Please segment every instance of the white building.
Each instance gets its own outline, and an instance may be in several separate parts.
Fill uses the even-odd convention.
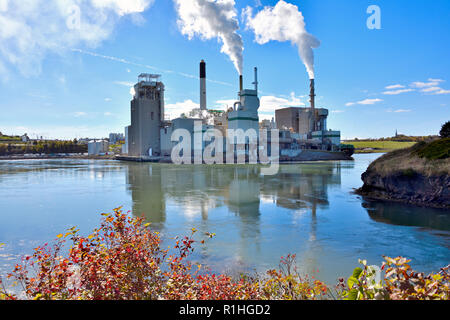
[[[101,141],[93,142],[88,143],[88,154],[91,155],[103,155],[109,152],[109,145],[108,141],[102,140]]]
[[[125,142],[123,146],[122,144],[122,153],[124,154],[128,154],[129,146],[128,148],[129,144],[129,129],[130,127],[128,126],[126,127],[125,128]]]
[[[29,142],[30,140],[30,139],[27,134],[26,132],[23,136],[21,136],[22,143],[23,142]]]

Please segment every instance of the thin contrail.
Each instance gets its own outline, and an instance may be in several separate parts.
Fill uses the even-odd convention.
[[[87,55],[117,62],[125,64],[153,70],[160,73],[173,74],[177,74],[181,76],[186,78],[195,79],[199,80],[199,77],[194,75],[178,72],[171,70],[166,70],[162,69],[152,66],[138,63],[121,58],[110,56],[105,55],[89,51],[79,49],[75,48],[72,48],[71,51]],[[229,83],[211,79],[207,79],[208,82],[214,83],[218,84],[232,87],[233,85]]]

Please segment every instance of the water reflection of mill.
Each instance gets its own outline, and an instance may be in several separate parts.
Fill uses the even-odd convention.
[[[260,175],[260,166],[179,166],[155,164],[128,164],[127,184],[133,200],[133,214],[138,215],[143,215],[157,227],[163,229],[169,219],[166,212],[173,212],[166,208],[176,204],[186,217],[201,217],[202,224],[196,226],[202,232],[208,232],[208,215],[211,209],[226,207],[229,213],[233,213],[239,219],[239,223],[233,225],[239,238],[237,247],[233,248],[235,257],[243,260],[253,252],[259,253],[261,241],[261,202],[269,199],[278,207],[287,209],[293,213],[309,214],[312,218],[309,224],[309,241],[315,241],[317,232],[317,211],[321,208],[329,208],[328,188],[332,186],[339,186],[341,182],[341,163],[313,163],[297,165],[283,165],[277,175],[264,177]],[[297,239],[291,239],[294,244]]]
[[[264,177],[260,175],[260,168],[256,166],[176,166],[148,164],[128,164],[127,184],[133,200],[133,214],[138,215],[144,214],[148,220],[158,224],[166,221],[166,204],[168,199],[172,199],[187,206],[188,215],[194,208],[201,214],[203,219],[208,219],[208,210],[226,204],[230,211],[238,215],[257,218],[260,214],[259,210],[261,198],[275,199],[277,206],[293,210],[309,209],[314,216],[318,207],[328,207],[329,203],[327,193],[328,187],[341,184],[340,164],[336,162],[334,166],[322,166],[318,164],[281,166],[280,171],[277,175]]]

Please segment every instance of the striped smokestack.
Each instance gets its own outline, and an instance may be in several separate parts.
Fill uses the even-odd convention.
[[[206,110],[207,108],[206,88],[206,64],[204,60],[203,59],[200,63],[200,109],[202,110]]]

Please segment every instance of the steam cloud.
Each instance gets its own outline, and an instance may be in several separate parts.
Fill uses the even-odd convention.
[[[264,44],[270,41],[281,41],[279,42],[289,41],[293,44],[297,45],[299,54],[305,65],[310,78],[315,79],[314,68],[314,56],[313,49],[320,47],[320,41],[306,31],[304,18],[298,7],[281,0],[273,7],[266,7],[254,16],[251,8],[247,7],[243,12],[246,19],[246,26],[254,31],[257,44]]]
[[[242,74],[243,68],[243,42],[242,38],[237,32],[239,25],[237,18],[237,13],[234,0],[174,0],[179,17],[178,24],[182,34],[187,35],[190,40],[196,35],[205,40],[209,40],[215,38],[219,39],[223,43],[221,51],[229,56],[239,74]]]

